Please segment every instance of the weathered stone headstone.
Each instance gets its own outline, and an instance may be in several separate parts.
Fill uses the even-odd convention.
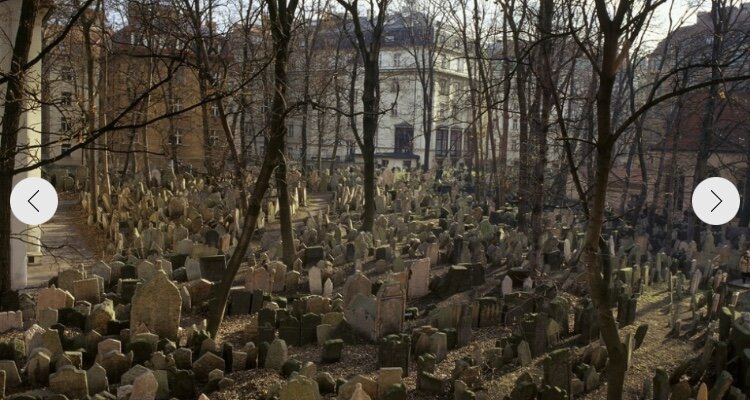
[[[192,369],[197,379],[201,381],[206,381],[210,372],[217,369],[224,371],[226,368],[225,360],[222,358],[211,352],[206,352],[192,364]]]
[[[559,349],[548,354],[544,361],[544,383],[554,387],[555,386],[570,393],[571,374],[570,355],[570,349]]]
[[[21,385],[21,380],[17,366],[15,361],[11,360],[0,360],[0,371],[4,371],[5,375],[5,386],[10,387],[15,387]]]
[[[378,368],[389,367],[401,367],[405,377],[409,373],[410,346],[411,338],[408,334],[394,335],[388,335],[380,339],[378,349]]]
[[[56,288],[54,286],[40,290],[37,294],[37,300],[36,309],[40,310],[48,308],[58,309],[68,307],[73,307],[74,303],[74,298],[70,293],[64,290]]]
[[[164,339],[177,340],[177,335],[180,319],[182,304],[182,298],[177,287],[167,277],[165,273],[160,271],[149,281],[138,287],[133,297],[130,316],[130,328],[133,332],[142,324],[148,327],[149,331]]]
[[[200,265],[201,277],[212,282],[220,282],[223,276],[226,266],[226,255],[215,255],[213,256],[200,257]]]
[[[501,284],[501,291],[504,296],[506,296],[512,293],[513,293],[513,283],[512,278],[508,275],[506,275]]]
[[[423,297],[429,294],[430,270],[430,258],[424,258],[416,261],[410,266],[409,270],[408,293],[408,297],[411,299]]]
[[[319,400],[320,396],[317,382],[303,375],[298,375],[286,382],[281,388],[279,395],[279,400]]]
[[[158,388],[159,387],[157,379],[152,371],[148,371],[134,378],[132,386],[131,399],[155,400],[156,399]]]
[[[529,345],[526,341],[521,341],[518,346],[517,352],[518,354],[519,362],[521,366],[526,366],[530,364],[532,360],[532,357]]]
[[[372,283],[362,272],[356,272],[346,280],[343,290],[344,302],[344,307],[348,306],[357,294],[368,295],[372,293]]]
[[[671,390],[669,379],[669,374],[665,370],[661,368],[657,368],[653,380],[653,400],[668,400]]]
[[[265,359],[264,368],[280,370],[287,360],[288,354],[287,345],[284,340],[280,339],[275,339],[271,344]]]
[[[318,295],[322,294],[323,292],[322,272],[320,268],[316,265],[311,268],[308,272],[309,288],[311,294]]]
[[[377,312],[378,318],[376,325],[379,336],[382,336],[394,333],[400,333],[403,328],[405,305],[406,301],[404,291],[400,283],[396,282],[387,282],[382,285],[379,290],[377,296]]]
[[[88,396],[88,384],[86,372],[77,369],[71,365],[66,365],[61,368],[55,373],[50,376],[49,380],[50,390],[56,393],[62,394],[70,398],[80,399]]]
[[[50,367],[51,360],[49,351],[43,348],[37,348],[29,358],[26,365],[26,373],[32,386],[42,386],[47,384],[49,379]]]
[[[332,363],[339,362],[341,358],[342,352],[344,345],[344,341],[340,339],[333,339],[325,341],[323,346],[322,353],[322,363]]]

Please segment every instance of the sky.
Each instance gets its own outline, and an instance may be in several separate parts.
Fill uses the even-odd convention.
[[[666,36],[670,29],[670,25],[669,16],[671,7],[672,25],[671,29],[674,30],[676,26],[683,25],[691,25],[695,23],[697,18],[698,12],[710,10],[710,0],[669,0],[664,4],[659,6],[655,12],[654,17],[650,25],[648,38],[651,40],[658,40]]]

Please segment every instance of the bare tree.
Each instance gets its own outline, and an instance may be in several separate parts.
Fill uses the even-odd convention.
[[[274,49],[274,84],[275,88],[270,120],[269,142],[260,171],[257,178],[249,204],[243,228],[237,246],[228,263],[226,272],[217,286],[216,294],[213,298],[211,304],[211,312],[208,322],[208,330],[215,338],[223,319],[233,281],[250,246],[250,240],[255,229],[263,198],[268,188],[273,171],[285,162],[285,138],[287,134],[286,117],[288,112],[287,97],[289,49],[292,38],[292,29],[298,0],[268,0],[267,4]]]
[[[362,153],[364,164],[364,192],[365,202],[361,230],[366,231],[372,230],[375,214],[375,136],[377,132],[380,109],[380,52],[385,24],[387,17],[387,10],[390,0],[369,0],[367,18],[360,18],[359,0],[336,0],[351,15],[354,39],[356,46],[361,58],[364,72],[362,97],[363,107],[361,138],[355,130],[356,139]],[[363,23],[368,25],[363,29]]]

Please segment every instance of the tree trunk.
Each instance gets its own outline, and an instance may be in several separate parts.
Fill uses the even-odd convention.
[[[286,96],[288,81],[287,69],[289,57],[289,44],[291,36],[291,26],[298,0],[291,0],[287,7],[285,0],[272,0],[267,3],[269,10],[273,36],[275,61],[274,72],[274,96],[271,110],[269,143],[264,158],[249,204],[242,231],[237,246],[228,263],[226,272],[216,287],[216,293],[211,302],[207,328],[212,337],[216,338],[221,323],[223,319],[233,281],[250,246],[250,240],[255,229],[263,198],[269,186],[269,182],[274,169],[279,162],[283,162],[283,156],[285,148],[286,126]],[[285,164],[283,168],[285,174]]]
[[[750,140],[746,146],[746,165],[744,181],[744,192],[742,197],[743,201],[740,217],[739,226],[747,228],[750,224]]]
[[[88,17],[82,19],[82,25],[84,43],[85,61],[85,70],[87,86],[87,90],[86,119],[88,132],[93,133],[96,127],[94,105],[95,90],[94,85],[94,59],[92,47],[91,31],[94,21]],[[89,146],[88,153],[88,177],[89,201],[88,208],[89,217],[96,216],[98,204],[98,173],[96,141]]]
[[[24,74],[22,68],[27,63],[38,10],[38,0],[22,0],[20,18],[16,34],[10,66],[7,76],[8,80],[4,102],[4,111],[2,121],[2,140],[0,140],[0,152],[2,156],[0,164],[0,191],[2,202],[0,206],[0,293],[11,290],[12,285],[11,278],[11,219],[10,196],[13,185],[13,180],[17,149],[16,149],[21,118],[25,108]]]
[[[539,29],[541,37],[541,42],[536,52],[537,56],[534,65],[541,66],[535,74],[538,78],[536,94],[537,99],[533,101],[532,122],[534,124],[536,153],[533,170],[533,192],[531,210],[531,216],[532,268],[541,268],[543,264],[542,247],[544,225],[543,224],[543,217],[545,198],[545,176],[547,148],[547,137],[549,129],[549,117],[552,111],[552,99],[554,87],[552,65],[550,60],[553,10],[553,0],[543,0],[540,5],[539,22]]]
[[[306,73],[304,88],[304,101],[302,107],[301,136],[301,169],[303,176],[306,176],[308,160],[307,154],[308,150],[307,142],[308,140],[308,122],[309,114],[307,102],[309,101],[309,70]]]
[[[613,88],[617,71],[617,59],[620,31],[610,26],[602,27],[604,38],[601,58],[602,62],[596,101],[597,142],[596,147],[595,172],[589,214],[589,218],[584,241],[584,262],[587,268],[587,276],[593,303],[597,311],[598,322],[610,359],[607,371],[607,400],[622,400],[624,380],[626,367],[625,348],[619,337],[618,329],[610,306],[608,278],[611,274],[599,254],[607,254],[601,252],[601,233],[604,221],[608,183],[612,162],[612,154],[615,143],[615,139],[612,133],[612,118],[611,113]]]
[[[323,133],[325,129],[325,112],[321,110],[318,114],[317,123],[318,127],[318,135],[317,158],[317,164],[316,169],[320,172],[322,172],[322,151],[324,139]]]
[[[364,79],[362,100],[363,101],[362,150],[364,162],[364,195],[365,199],[361,231],[372,231],[375,214],[375,145],[374,140],[378,127],[380,97],[379,90],[379,60],[377,55],[374,60],[369,59],[364,61]]]
[[[278,192],[280,223],[280,230],[282,242],[282,259],[289,269],[293,267],[296,257],[296,251],[294,245],[294,241],[289,191],[287,177],[287,167],[286,158],[284,154],[285,147],[285,143],[282,143],[282,147],[277,150],[278,155],[276,173],[276,187]],[[291,189],[296,191],[296,188]]]
[[[723,46],[723,37],[725,29],[726,11],[719,0],[712,0],[711,14],[713,25],[711,60],[711,80],[715,82],[708,87],[708,97],[705,104],[699,147],[693,177],[692,189],[695,189],[700,182],[707,177],[708,160],[710,156],[714,133],[716,113],[716,104],[719,93],[720,83],[718,83],[723,70],[719,64]],[[688,236],[700,244],[699,231],[696,227],[697,219],[691,212],[688,218]]]

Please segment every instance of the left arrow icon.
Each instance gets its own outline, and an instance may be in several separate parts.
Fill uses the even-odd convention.
[[[39,210],[31,201],[39,192],[39,190],[37,190],[27,201],[38,213],[39,211]]]
[[[24,224],[34,226],[44,224],[53,217],[57,209],[58,203],[58,197],[55,188],[46,180],[40,177],[30,177],[20,181],[16,184],[11,192],[11,209],[15,218]]]

